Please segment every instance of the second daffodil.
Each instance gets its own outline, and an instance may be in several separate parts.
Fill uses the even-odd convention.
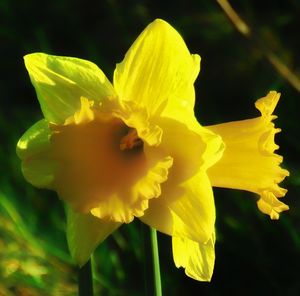
[[[200,57],[190,53],[179,33],[163,20],[155,20],[139,36],[115,70],[112,85],[101,70],[93,63],[77,58],[54,56],[41,53],[25,55],[25,64],[35,89],[45,118],[36,123],[22,136],[17,146],[17,152],[22,161],[22,168],[25,178],[36,187],[53,189],[67,205],[67,239],[72,256],[80,266],[86,262],[96,246],[123,223],[129,223],[136,217],[158,230],[171,236],[173,241],[173,254],[176,265],[184,267],[187,275],[199,280],[210,280],[214,267],[215,209],[211,184],[253,191],[261,195],[260,209],[275,218],[280,211],[287,209],[276,199],[285,193],[277,185],[287,173],[279,168],[280,157],[273,154],[275,146],[271,143],[276,130],[272,129],[271,114],[277,102],[275,94],[257,104],[263,116],[248,123],[229,124],[204,128],[198,123],[194,115],[194,82],[200,70]],[[245,152],[234,161],[233,156],[242,149],[244,140],[248,143]],[[256,163],[261,168],[260,175],[252,174]],[[253,150],[258,154],[256,162],[251,162],[248,157],[254,157]],[[266,176],[271,169],[271,176],[258,181],[261,175]],[[258,152],[255,140],[261,144]],[[265,167],[259,163],[266,160]],[[225,168],[233,165],[235,170]],[[243,172],[245,166],[250,169]],[[240,142],[234,141],[239,136]],[[241,180],[237,185],[235,180]]]

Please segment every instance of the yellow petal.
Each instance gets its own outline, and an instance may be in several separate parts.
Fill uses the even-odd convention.
[[[42,53],[35,53],[24,56],[26,67],[29,73],[31,81],[35,88],[44,116],[48,121],[56,123],[63,123],[65,119],[74,114],[80,107],[80,99],[82,96],[99,103],[115,97],[114,89],[101,70],[94,64],[88,61],[76,58],[55,56],[49,55]]]
[[[26,180],[33,185],[40,188],[54,189],[54,185],[55,177],[59,168],[59,163],[47,158],[47,152],[43,152],[45,153],[38,154],[31,157],[22,161],[22,172]]]
[[[246,190],[259,194],[260,198],[258,205],[259,209],[264,213],[269,214],[272,219],[278,219],[280,212],[288,210],[288,206],[277,199],[285,196],[286,190],[279,187],[279,183],[289,174],[287,170],[281,168],[282,157],[273,152],[278,148],[274,141],[274,137],[280,130],[275,128],[272,120],[276,117],[272,114],[281,94],[271,91],[267,96],[260,99],[256,102],[256,106],[261,112],[261,117],[240,121],[226,123],[207,127],[221,136],[226,146],[223,156],[219,162],[218,162],[208,170],[208,174],[213,186]]]
[[[90,214],[83,214],[74,212],[71,208],[67,208],[67,229],[66,229],[68,245],[70,250],[71,255],[76,262],[79,266],[83,266],[87,262],[95,248],[109,235],[118,228],[121,224],[119,223],[109,222],[96,218]]]
[[[49,146],[50,142],[50,136],[51,132],[49,128],[48,123],[46,120],[40,120],[31,127],[24,133],[20,139],[17,144],[16,152],[19,158],[23,159],[27,158],[44,150]]]
[[[149,115],[159,114],[166,105],[168,100],[175,100],[179,99],[183,105],[193,111],[194,101],[193,83],[200,69],[199,64],[200,60],[199,56],[192,56],[189,52],[182,38],[176,30],[163,20],[157,19],[149,25],[140,35],[128,51],[122,63],[118,64],[114,73],[114,86],[122,102],[134,101],[140,108],[146,108]]]
[[[168,205],[173,218],[173,235],[188,238],[198,242],[207,242],[213,232],[215,221],[215,208],[212,188],[206,173],[200,173],[182,185],[185,194],[181,196],[176,200]]]
[[[29,129],[23,135],[18,142],[16,152],[17,150],[17,154],[22,161],[22,172],[26,180],[30,183],[37,187],[42,188],[46,188],[50,189],[53,187],[53,183],[55,176],[55,174],[58,168],[58,163],[48,158],[48,154],[50,147],[50,141],[51,131],[49,128],[48,122],[45,120],[40,120]]]
[[[204,243],[209,240],[214,229],[215,217],[215,209],[212,189],[206,173],[200,172],[191,178],[180,184],[175,183],[169,178],[167,182],[162,187],[162,194],[160,198],[150,201],[149,207],[145,212],[144,216],[140,217],[143,222],[162,232],[172,236],[186,237],[187,238],[195,241]]]
[[[213,234],[207,243],[200,243],[190,240],[186,238],[174,237],[172,238],[173,256],[175,264],[177,268],[183,267],[187,276],[199,281],[210,281],[214,270],[215,254],[214,246],[215,244],[215,234],[213,231]]]

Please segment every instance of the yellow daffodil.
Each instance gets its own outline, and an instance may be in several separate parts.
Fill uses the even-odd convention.
[[[200,57],[189,52],[181,36],[165,21],[155,20],[139,36],[115,70],[112,85],[99,68],[91,62],[75,58],[54,56],[41,53],[25,55],[25,64],[35,89],[45,118],[34,125],[22,136],[17,146],[17,152],[22,161],[22,170],[25,177],[34,186],[55,190],[67,205],[67,239],[72,256],[79,265],[83,265],[97,245],[123,223],[129,223],[136,217],[160,231],[172,236],[174,262],[177,267],[183,266],[187,275],[198,280],[210,280],[214,266],[215,220],[215,208],[211,184],[219,186],[249,190],[261,194],[260,209],[275,218],[277,213],[285,209],[276,198],[283,195],[284,191],[277,186],[287,172],[279,168],[280,158],[273,153],[272,137],[275,133],[271,114],[277,102],[267,98],[257,103],[263,117],[242,122],[224,124],[205,128],[198,123],[194,115],[194,82],[200,70]],[[255,168],[256,163],[261,174],[247,177]],[[234,138],[240,136],[240,142],[236,144]],[[240,157],[235,161],[235,154],[241,153]]]
[[[161,20],[156,20],[145,29],[128,51],[122,63],[118,64],[114,73],[113,86],[100,69],[91,62],[75,58],[54,56],[38,53],[25,56],[25,64],[36,91],[45,119],[38,122],[25,133],[18,143],[17,152],[22,161],[23,174],[28,181],[37,187],[53,189],[68,204],[67,225],[67,236],[71,253],[79,265],[84,265],[94,248],[112,232],[123,223],[128,223],[137,217],[159,230],[174,237],[174,243],[178,248],[182,248],[182,240],[195,242],[196,246],[206,244],[213,250],[214,236],[215,210],[212,189],[205,171],[222,156],[223,144],[221,138],[199,124],[194,115],[194,83],[200,68],[200,56],[191,55],[180,35],[168,24]],[[211,276],[201,270],[194,276],[206,280]],[[182,265],[181,253],[174,250],[175,261]],[[158,204],[153,203],[153,210],[147,212],[153,199],[160,200]],[[213,266],[214,257],[208,265]],[[200,262],[195,265],[202,270]]]

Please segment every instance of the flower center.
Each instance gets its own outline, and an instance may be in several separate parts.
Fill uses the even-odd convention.
[[[51,139],[52,147],[52,157],[60,163],[60,171],[55,181],[55,187],[59,194],[63,199],[72,203],[74,208],[82,212],[86,212],[104,202],[109,202],[111,196],[122,195],[124,200],[126,200],[128,193],[137,181],[147,174],[148,166],[143,149],[144,147],[142,139],[139,138],[135,129],[127,126],[123,121],[117,118],[112,118],[104,119],[97,117],[89,122],[81,124],[69,124],[62,126],[52,126],[53,132]]]
[[[129,128],[129,130],[127,134],[123,137],[121,139],[120,143],[120,147],[121,151],[134,149],[135,150],[141,150],[139,149],[143,148],[143,142],[138,136],[137,131],[133,128]]]

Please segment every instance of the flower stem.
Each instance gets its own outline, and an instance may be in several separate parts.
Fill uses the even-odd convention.
[[[157,236],[157,232],[155,229],[151,228],[150,229],[151,243],[152,249],[153,269],[154,274],[155,292],[155,296],[162,296],[161,278],[160,271],[160,267],[159,254]]]
[[[78,295],[81,296],[93,296],[93,284],[92,277],[91,260],[87,260],[89,261],[79,269],[78,277],[79,293]]]
[[[161,280],[160,273],[159,260],[159,256],[156,230],[150,227],[143,223],[141,223],[141,234],[143,238],[144,248],[144,278],[145,292],[145,296],[162,296]]]

